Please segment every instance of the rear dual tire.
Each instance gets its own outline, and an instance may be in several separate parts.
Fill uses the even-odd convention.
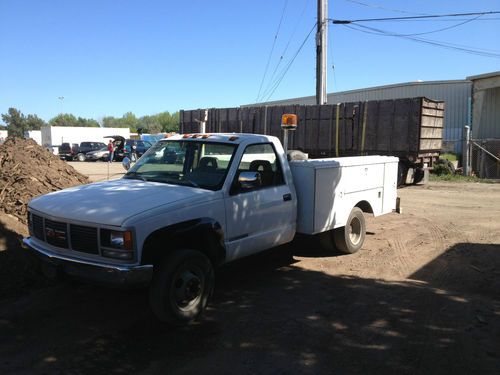
[[[351,212],[345,226],[334,229],[333,233],[333,237],[336,248],[343,253],[350,254],[356,253],[363,245],[366,234],[366,224],[363,212],[359,207],[354,207]]]

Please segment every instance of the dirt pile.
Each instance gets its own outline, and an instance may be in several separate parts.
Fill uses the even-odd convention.
[[[40,146],[35,141],[16,138],[8,138],[0,147],[0,211],[16,216],[22,222],[26,224],[27,204],[31,198],[54,191],[90,182],[87,177],[79,173],[71,166]]]

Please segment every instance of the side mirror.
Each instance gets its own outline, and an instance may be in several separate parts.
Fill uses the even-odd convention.
[[[131,163],[130,159],[128,157],[124,157],[122,161],[122,165],[124,169],[128,171],[130,169]]]
[[[261,176],[259,172],[241,172],[238,179],[238,182],[240,186],[243,190],[251,189],[259,187],[262,185]]]

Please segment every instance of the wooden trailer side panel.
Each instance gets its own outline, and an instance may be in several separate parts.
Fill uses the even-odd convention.
[[[209,109],[206,132],[237,132],[273,135],[283,141],[283,132],[280,126],[283,113],[296,113],[299,120],[297,130],[290,133],[288,148],[308,152],[312,158],[363,155],[391,155],[415,160],[420,155],[438,154],[441,150],[444,115],[444,103],[422,98],[387,100],[321,105],[298,105]],[[180,111],[180,132],[185,133],[194,133],[199,131],[199,120],[202,114],[201,110]]]

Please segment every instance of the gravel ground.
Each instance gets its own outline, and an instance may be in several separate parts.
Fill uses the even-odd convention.
[[[0,374],[58,373],[71,374],[95,373],[190,374],[289,374],[350,374],[354,373],[385,374],[495,374],[500,367],[500,184],[434,183],[418,186],[398,190],[404,210],[402,215],[392,214],[368,220],[368,235],[363,249],[354,255],[341,255],[321,249],[319,238],[301,237],[292,243],[225,266],[216,275],[216,290],[209,308],[201,320],[180,330],[164,326],[155,319],[148,306],[146,290],[119,290],[66,282],[55,284],[36,283],[0,296]],[[0,220],[0,263],[10,255],[22,252],[10,217]],[[80,172],[90,167],[88,174],[98,180],[108,166],[104,163],[73,163]],[[113,171],[121,165],[112,163]]]

